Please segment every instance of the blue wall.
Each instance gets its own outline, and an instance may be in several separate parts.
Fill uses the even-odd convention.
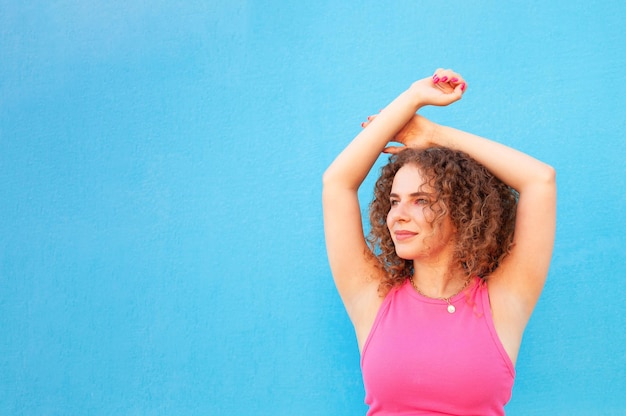
[[[320,197],[322,171],[359,130],[362,119],[377,111],[416,78],[429,75],[437,66],[452,67],[466,76],[470,87],[464,99],[450,108],[426,110],[432,119],[499,140],[555,165],[559,180],[559,213],[556,249],[547,287],[528,328],[517,367],[518,375],[508,415],[625,415],[626,368],[625,257],[625,115],[623,94],[626,78],[626,6],[619,0],[592,3],[583,1],[453,2],[415,1],[384,2],[190,1],[19,1],[0,0],[0,415],[363,415],[365,410],[356,341],[329,274],[323,239]],[[367,204],[374,178],[369,178],[361,198]]]

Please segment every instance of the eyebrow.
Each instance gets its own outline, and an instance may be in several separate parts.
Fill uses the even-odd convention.
[[[424,196],[432,197],[433,195],[432,193],[417,191],[419,192],[414,192],[410,194],[409,193],[409,197],[413,197]],[[390,193],[389,198],[393,197],[397,198],[401,197],[397,194],[395,193]]]

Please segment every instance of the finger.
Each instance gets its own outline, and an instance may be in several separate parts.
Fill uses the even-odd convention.
[[[446,93],[450,93],[458,87],[461,86],[461,91],[465,91],[467,84],[462,78],[452,77],[453,78],[446,80],[448,81],[439,80],[436,86],[442,91]],[[446,79],[444,75],[444,79]]]
[[[456,73],[452,73],[450,78],[448,81],[452,86],[456,88],[457,85],[461,85],[462,84],[464,85],[463,89],[465,89],[466,85],[466,81],[465,80],[460,74]]]
[[[365,128],[366,127],[376,118],[376,115],[370,115],[365,122],[361,123],[361,127]]]
[[[448,91],[447,95],[452,101],[453,102],[459,99],[460,99],[464,92],[464,85],[466,84],[459,84],[455,86],[449,91]]]
[[[458,84],[465,82],[461,75],[454,71],[450,69],[446,69],[438,68],[433,76],[433,80],[435,84],[443,82],[444,83],[449,83],[455,86]]]
[[[450,98],[449,104],[450,104],[457,101],[461,99],[464,93],[465,84],[460,84],[456,86],[452,92],[448,94],[449,100]]]
[[[449,82],[449,80],[457,75],[452,70],[448,69],[438,68],[433,76],[433,80],[435,83],[444,82]]]
[[[387,154],[391,154],[393,155],[397,154],[406,148],[406,146],[390,146],[385,148],[384,148],[382,152]]]
[[[443,77],[443,72],[446,71],[442,68],[437,68],[434,72],[433,77],[432,75],[432,80],[434,84],[441,82],[441,78]]]
[[[453,89],[448,83],[444,83],[447,87],[443,94],[438,100],[433,102],[433,105],[442,106],[446,106],[451,104],[461,99],[463,94],[462,86],[461,84],[457,85],[458,86]]]
[[[457,74],[452,74],[452,75],[448,81],[450,84],[455,85],[455,86],[464,82],[463,78],[459,75]]]

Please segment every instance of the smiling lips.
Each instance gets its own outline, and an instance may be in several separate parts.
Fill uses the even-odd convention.
[[[401,241],[406,240],[418,234],[418,233],[410,231],[404,230],[393,231],[397,241]]]

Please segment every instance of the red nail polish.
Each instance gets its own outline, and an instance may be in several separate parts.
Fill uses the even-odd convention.
[[[466,87],[466,85],[467,84],[463,83],[461,85],[461,90],[464,91]]]
[[[433,81],[434,83],[438,83],[440,79],[436,76],[437,75],[433,76]]]
[[[441,78],[442,83],[443,82],[446,82],[448,80],[447,76],[445,76]]]
[[[458,82],[458,78],[454,77],[450,79],[450,82]]]
[[[365,122],[362,122],[361,125],[361,127],[365,127]]]

